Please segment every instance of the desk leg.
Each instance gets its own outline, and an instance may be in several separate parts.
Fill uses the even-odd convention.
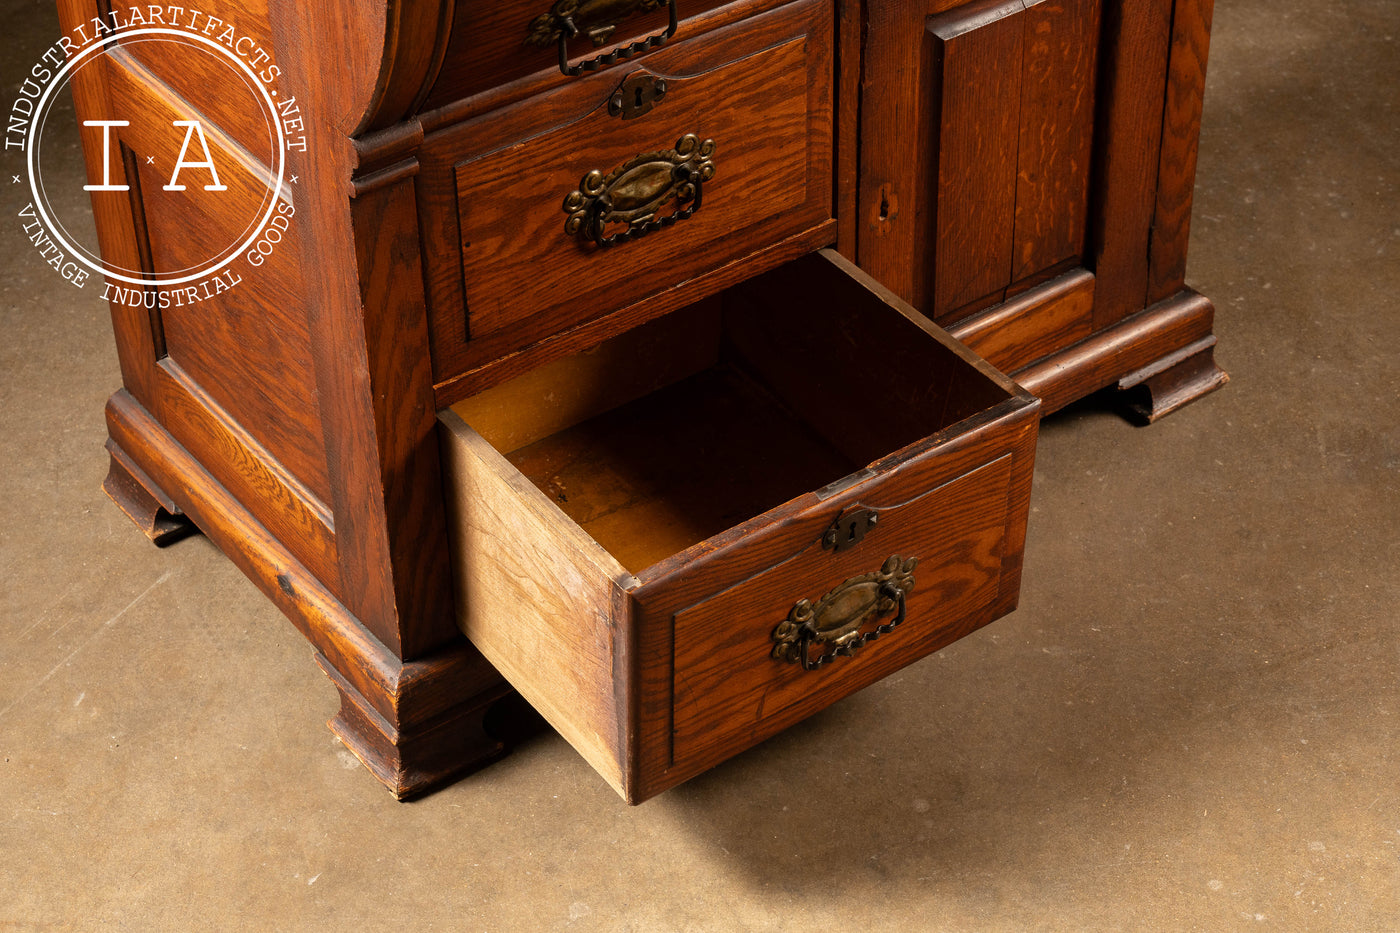
[[[150,540],[158,546],[165,546],[198,530],[176,504],[166,496],[114,441],[109,440],[106,445],[111,458],[109,472],[103,484],[104,492]]]
[[[1117,384],[1131,418],[1148,425],[1228,383],[1230,377],[1214,362],[1213,349],[1216,341],[1214,336],[1207,336],[1149,366],[1123,377]]]
[[[506,744],[488,730],[487,721],[497,703],[513,693],[502,681],[421,721],[405,721],[404,716],[413,714],[414,693],[437,693],[444,689],[462,691],[463,683],[440,673],[434,679],[444,681],[436,687],[424,681],[401,701],[395,712],[401,722],[393,724],[318,652],[315,660],[340,691],[341,709],[328,723],[329,727],[379,781],[401,800],[411,799],[436,789],[457,777],[491,763],[506,753]],[[473,666],[471,658],[457,650],[449,650],[438,657],[409,666],[436,668],[445,672],[448,668],[462,667],[461,675],[469,675],[465,668]]]

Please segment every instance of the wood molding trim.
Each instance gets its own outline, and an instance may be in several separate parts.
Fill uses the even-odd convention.
[[[370,769],[399,796],[411,795],[444,776],[441,768],[425,760],[453,754],[438,743],[459,741],[461,730],[443,729],[444,724],[471,718],[507,692],[499,676],[463,638],[420,660],[404,663],[364,628],[342,603],[185,450],[129,393],[120,389],[107,403],[107,424],[115,455],[137,466],[157,490],[151,497],[174,505],[216,544],[286,615],[311,644],[321,665],[337,672],[332,678],[360,712],[359,717],[342,715],[336,731],[354,735],[346,741],[364,757],[366,747],[379,750]],[[485,762],[483,758],[458,763],[451,773]]]
[[[1211,335],[1215,308],[1208,299],[1193,290],[1183,289],[1180,293],[1096,333],[1091,337],[1015,372],[1011,376],[1029,391],[1043,400],[1042,414],[1052,413],[1073,401],[1116,382],[1122,373],[1137,371]]]

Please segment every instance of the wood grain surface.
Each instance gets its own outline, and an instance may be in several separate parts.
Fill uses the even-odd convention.
[[[1013,372],[1040,358],[1088,337],[1092,330],[1094,276],[1085,270],[1077,269],[1018,295],[984,313],[961,322],[950,330],[955,337],[992,364],[1007,372]]]
[[[1096,180],[1090,229],[1090,266],[1096,275],[1095,330],[1103,329],[1146,306],[1151,225],[1155,203],[1173,0],[1104,0],[1105,63],[1095,138]]]
[[[711,300],[597,348],[596,363],[560,362],[488,391],[486,401],[468,400],[440,417],[447,454],[460,625],[485,655],[629,801],[643,799],[740,749],[1007,610],[1017,594],[1037,408],[1033,399],[834,253],[823,252],[733,288]],[[882,563],[890,547],[925,557],[924,586],[911,600],[925,621],[842,675],[796,680],[759,645],[794,601]],[[840,557],[821,549],[822,534],[837,515],[858,505],[880,509],[889,519]],[[689,668],[712,648],[727,658],[729,616],[761,621],[783,611],[739,639],[743,663]],[[458,415],[482,415],[493,437],[523,445],[503,456]],[[652,350],[637,373],[602,365],[643,344]],[[775,704],[754,715],[748,699],[772,688]],[[693,354],[674,352],[679,341],[705,345]],[[678,378],[665,378],[672,358],[683,360]],[[511,410],[521,412],[521,428],[506,425]]]
[[[1010,282],[1018,283],[1065,260],[1084,260],[1092,145],[1100,10],[1100,0],[1040,0],[1025,4],[1013,253]]]
[[[831,553],[814,540],[771,568],[680,611],[674,616],[674,767],[681,768],[711,759],[717,750],[749,745],[842,695],[846,695],[920,656],[945,626],[957,624],[997,598],[1001,573],[1012,456],[1007,454],[935,489],[921,492],[892,480],[888,488],[863,490],[860,505],[878,509],[880,524],[859,544],[841,553]],[[877,571],[889,556],[918,557],[913,591],[906,593],[906,622],[888,635],[816,671],[805,671],[799,664],[772,658],[773,632],[799,599],[818,600],[845,580]]]
[[[973,3],[928,21],[935,138],[927,155],[936,167],[931,195],[935,219],[928,248],[932,287],[922,304],[940,324],[969,303],[1004,290],[1010,281],[1016,216],[1018,142],[1020,138],[1021,82],[1026,32],[1022,0],[990,3]]]
[[[696,281],[744,257],[830,221],[832,214],[831,6],[824,0],[806,0],[667,48],[647,58],[645,68],[667,80],[667,95],[651,112],[628,122],[607,114],[606,102],[621,78],[614,73],[595,75],[425,138],[418,186],[436,379],[439,383],[662,293],[678,283]],[[703,206],[692,217],[642,239],[603,249],[565,232],[564,200],[590,171],[609,172],[636,156],[671,149],[686,133],[715,141],[714,178],[704,185]]]
[[[1211,0],[680,0],[681,33],[664,47],[577,79],[557,73],[554,48],[522,48],[524,29],[549,3],[415,0],[292,5],[216,0],[205,9],[270,47],[308,121],[299,183],[276,199],[297,222],[257,279],[197,308],[111,307],[124,387],[108,403],[112,495],[148,535],[174,533],[182,515],[202,530],[294,621],[342,695],[332,728],[396,795],[413,795],[502,752],[483,724],[509,677],[629,801],[653,795],[1014,607],[1019,586],[1038,415],[1110,384],[1135,393],[1152,419],[1218,386],[1210,302],[1183,286]],[[130,43],[72,80],[78,118],[128,111],[117,168],[132,192],[92,203],[103,256],[146,273],[179,269],[216,247],[265,191],[274,154],[223,66],[213,59],[183,66],[150,43]],[[881,562],[885,548],[923,557],[907,631],[811,678],[754,657],[775,614]],[[565,236],[563,199],[587,173],[670,147],[686,132],[716,140],[715,176],[695,217],[603,251]],[[169,123],[198,112],[237,208],[162,190],[180,142]],[[896,517],[839,560],[813,544],[843,510],[874,505]],[[643,70],[670,83],[661,105],[632,121],[607,115],[607,100],[625,78]],[[912,298],[1025,384],[1019,387],[903,302]],[[658,28],[662,10],[625,21],[596,52]],[[56,0],[66,29],[99,13],[99,0]],[[100,140],[84,138],[88,179],[103,177]],[[884,286],[833,253],[806,254],[837,242]],[[459,400],[485,438],[440,408]]]
[[[1198,148],[1199,127],[1203,108],[1207,57],[1214,0],[1177,0],[1173,21],[1156,196],[1152,228],[1147,304],[1166,299],[1185,285],[1186,259]]]
[[[615,591],[634,585],[630,574],[605,550],[569,520],[480,436],[450,411],[441,415],[455,573],[462,630],[492,663],[621,795],[628,796],[625,775],[629,695],[614,684],[614,677],[625,668],[627,619],[614,617]]]

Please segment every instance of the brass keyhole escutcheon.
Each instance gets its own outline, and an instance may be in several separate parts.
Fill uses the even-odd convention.
[[[822,542],[824,548],[839,552],[854,546],[862,541],[868,531],[878,523],[878,513],[874,510],[861,508],[842,514],[824,534]]]
[[[625,120],[640,116],[650,111],[666,94],[667,84],[664,78],[642,72],[634,72],[625,79],[609,100],[609,113]]]

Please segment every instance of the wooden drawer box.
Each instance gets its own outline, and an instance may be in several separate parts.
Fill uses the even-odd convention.
[[[1039,403],[835,254],[816,253],[579,354],[465,400],[440,416],[461,628],[488,659],[629,801],[641,800],[674,785],[1012,609],[1017,597]]]
[[[791,238],[832,228],[831,3],[827,0],[803,0],[657,51],[630,66],[587,77],[432,135],[423,143],[419,180],[435,376],[438,384],[610,314],[618,321],[613,333],[685,302],[675,288]],[[657,232],[638,243],[635,225],[650,217]],[[659,94],[654,106],[632,117],[626,114]],[[655,298],[637,313],[616,313]]]

